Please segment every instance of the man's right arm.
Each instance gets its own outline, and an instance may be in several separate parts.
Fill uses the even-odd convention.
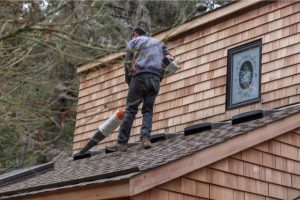
[[[175,59],[174,58],[171,54],[166,46],[162,43],[162,47],[163,57],[167,57],[171,59]]]
[[[174,58],[171,54],[168,49],[164,44],[165,43],[161,43],[162,52],[163,54],[162,67],[163,71],[162,73],[162,77],[164,77],[166,64],[165,63],[164,61],[167,60],[174,60]]]
[[[163,55],[164,57],[170,54],[168,49],[167,48],[163,43],[162,45],[162,49]]]

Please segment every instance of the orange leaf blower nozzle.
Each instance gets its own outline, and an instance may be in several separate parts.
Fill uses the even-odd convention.
[[[79,152],[80,153],[76,153],[73,158],[75,160],[89,157],[92,155],[89,153],[87,153],[89,149],[90,149],[96,145],[105,138],[113,132],[121,123],[124,117],[125,113],[125,111],[121,109],[118,109],[113,115],[102,124],[99,127],[92,137],[90,138],[88,142]]]

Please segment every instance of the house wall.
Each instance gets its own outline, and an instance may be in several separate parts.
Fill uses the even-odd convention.
[[[172,76],[165,78],[162,82],[160,93],[157,98],[154,113],[153,133],[165,132],[169,133],[181,131],[188,125],[208,121],[216,121],[228,119],[236,114],[254,109],[267,108],[276,108],[292,104],[300,101],[300,2],[294,1],[277,1],[252,10],[243,12],[224,21],[219,21],[207,27],[200,27],[198,31],[180,37],[166,44],[173,54],[181,63],[182,69]],[[103,123],[118,107],[124,107],[128,88],[124,81],[124,74],[123,63],[119,62],[109,66],[96,68],[80,77],[80,87],[74,144],[74,151],[81,149],[101,123]],[[261,102],[226,111],[225,105],[226,94],[227,51],[235,46],[262,38],[262,53]],[[140,111],[133,126],[131,141],[139,140],[139,132],[141,121]],[[98,145],[97,149],[103,148],[107,144],[116,140],[117,134],[112,134]]]
[[[205,167],[188,174],[133,197],[132,200],[201,200],[205,199],[236,200],[257,200],[294,199],[300,195],[300,129],[293,131],[249,149]]]

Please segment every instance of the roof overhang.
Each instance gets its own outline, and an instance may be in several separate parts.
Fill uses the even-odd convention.
[[[69,187],[53,189],[50,191],[38,191],[34,193],[24,194],[21,196],[8,197],[7,199],[22,199],[33,200],[37,198],[43,200],[64,199],[71,199],[75,200],[84,199],[110,199],[131,197],[153,188],[157,186],[209,165],[230,156],[254,146],[291,131],[300,132],[300,112],[298,112],[279,119],[248,132],[235,137],[190,155],[158,167],[139,173],[132,174],[124,179],[109,182],[99,183],[85,183],[85,185],[69,186]]]
[[[248,1],[242,0],[234,3],[229,4],[228,6],[224,6],[206,13],[194,18],[191,20],[182,24],[158,33],[153,36],[155,38],[161,41],[170,41],[175,38],[179,36],[187,33],[204,26],[218,22],[218,23],[222,20],[224,20],[233,15],[238,14],[248,8],[257,6],[263,3],[270,3],[270,1],[260,0],[250,0]],[[103,65],[112,62],[116,62],[116,60],[122,58],[125,54],[124,48],[121,52],[113,53],[101,57],[84,64],[77,66],[77,73],[81,73],[89,70],[95,67]]]
[[[8,197],[0,197],[0,199],[19,200],[38,200],[36,199],[43,200],[63,200],[61,199],[70,200],[68,199],[75,200],[94,200],[113,199],[120,198],[129,197],[129,178],[124,180],[116,181],[101,183],[91,183],[86,185],[82,185],[59,188],[48,190],[38,191],[24,194],[16,195]]]

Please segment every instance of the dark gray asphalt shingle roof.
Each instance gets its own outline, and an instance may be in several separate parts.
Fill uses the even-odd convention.
[[[142,149],[139,145],[128,149],[127,153],[121,153],[101,154],[85,159],[73,161],[71,158],[55,163],[55,169],[11,184],[0,186],[0,199],[5,196],[16,195],[20,193],[36,192],[54,189],[64,187],[72,187],[76,185],[85,185],[97,182],[97,183],[117,180],[126,179],[138,173],[166,164],[207,148],[228,140],[232,138],[273,122],[291,115],[300,112],[300,105],[291,107],[272,113],[269,117],[236,125],[229,124],[213,130],[188,136],[181,134],[175,137],[162,142],[155,143],[152,148],[146,150]],[[113,173],[122,171],[126,173],[119,176]],[[141,172],[136,172],[137,167]]]

